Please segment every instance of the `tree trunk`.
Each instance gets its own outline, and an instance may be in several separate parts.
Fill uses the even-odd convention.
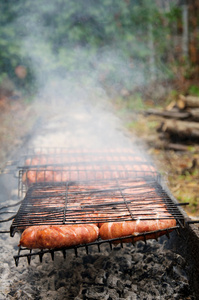
[[[149,62],[149,68],[151,80],[154,81],[156,79],[155,68],[155,52],[154,41],[153,32],[153,28],[151,23],[148,23],[148,46],[150,51]]]
[[[189,35],[188,30],[188,6],[189,5],[186,4],[182,5],[182,24],[183,28],[182,45],[182,49],[183,55],[186,60],[188,59],[188,45],[189,41],[188,36]]]
[[[195,75],[198,79],[199,75],[199,42],[198,37],[199,31],[198,33],[199,21],[198,17],[199,11],[199,1],[197,0],[188,0],[189,8],[189,29],[190,33],[189,42],[189,54],[191,63],[194,65],[195,69]]]

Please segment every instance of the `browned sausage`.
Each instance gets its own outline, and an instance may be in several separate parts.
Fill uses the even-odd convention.
[[[176,226],[176,222],[175,219],[170,218],[172,219],[148,220],[139,220],[133,221],[117,222],[113,222],[105,223],[101,226],[100,231],[100,236],[103,240],[123,237],[131,235],[135,235],[134,241],[143,239],[143,237],[136,237],[138,234],[147,233],[147,232],[160,230],[169,229],[172,227]],[[145,237],[149,239],[156,238],[157,235],[160,236],[166,233],[163,231],[156,234],[152,233],[150,234]],[[130,242],[130,240],[124,240],[124,242]]]
[[[61,157],[57,156],[53,157],[49,156],[41,156],[30,158],[26,160],[25,165],[30,167],[29,170],[26,170],[23,175],[22,180],[23,183],[28,186],[36,182],[58,182],[82,180],[91,180],[95,179],[100,180],[106,179],[121,178],[125,178],[134,174],[142,176],[143,172],[147,175],[156,174],[156,170],[152,165],[148,165],[143,162],[141,164],[142,158],[138,156],[134,157],[129,156],[130,163],[123,163],[115,165],[112,161],[124,158],[125,159],[127,158],[123,157],[106,157],[99,166],[98,162],[96,165],[94,160],[92,165],[82,163],[80,154],[80,157],[75,157],[75,163],[79,162],[78,165],[68,166],[64,164],[68,162],[68,158],[63,156]],[[74,158],[70,157],[70,163],[74,162]],[[95,157],[97,162],[97,158],[99,158],[99,163],[103,157]],[[138,164],[131,160],[130,158],[137,160]],[[56,164],[60,164],[60,167],[56,166]],[[90,160],[85,158],[86,162]]]
[[[99,233],[99,229],[96,225],[92,224],[82,224],[80,225],[52,225],[32,226],[25,229],[21,236],[19,246],[23,246],[32,249],[37,249],[35,248],[44,249],[50,249],[63,248],[77,245],[82,244],[93,242],[98,238]]]

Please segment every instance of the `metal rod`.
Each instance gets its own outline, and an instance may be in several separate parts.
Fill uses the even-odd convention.
[[[131,216],[132,220],[136,220],[135,219],[131,211],[127,202],[126,203],[126,199],[124,195],[123,194],[122,189],[121,191],[117,178],[116,180],[119,187],[120,192],[123,198],[127,208]]]
[[[2,220],[0,220],[0,223],[7,222],[15,218],[16,214],[14,215],[9,218]]]
[[[12,214],[17,212],[11,211],[2,211],[4,212],[0,212],[0,215],[5,214]]]
[[[189,202],[185,202],[183,203],[177,203],[174,205],[179,206],[185,206],[191,204]]]
[[[66,218],[67,203],[68,199],[68,183],[66,183],[65,188],[66,188],[65,195],[65,202],[64,213],[63,220],[63,224],[65,224]]]
[[[199,223],[199,220],[193,220],[189,221],[186,221],[187,224],[195,224]]]
[[[14,207],[22,203],[23,200],[21,200],[18,202],[13,204],[7,205],[0,207],[0,210],[7,208]]]

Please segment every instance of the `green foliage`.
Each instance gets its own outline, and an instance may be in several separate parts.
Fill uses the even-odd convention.
[[[190,92],[188,93],[194,96],[199,96],[199,86],[193,85],[192,84],[189,88],[188,92]]]
[[[0,86],[1,86],[4,80],[7,79],[7,74],[5,73],[1,73],[0,76]]]
[[[155,2],[146,0],[127,0],[123,1],[115,0],[103,0],[99,1],[89,0],[80,1],[58,0],[54,1],[42,0],[35,1],[29,0],[23,1],[5,0],[0,2],[0,73],[6,73],[22,89],[33,89],[49,79],[53,74],[57,73],[64,77],[79,73],[92,74],[106,86],[123,87],[129,90],[136,84],[142,84],[151,78],[151,68],[155,68],[157,78],[172,76],[172,70],[170,66],[170,54],[173,50],[171,35],[174,27],[174,23],[178,23],[181,16],[179,7],[174,7],[166,13],[158,8]],[[29,73],[25,79],[19,79],[15,73],[15,68],[19,65],[24,65]],[[152,39],[153,47],[149,46]],[[154,61],[151,66],[152,57]]]
[[[144,103],[142,97],[139,93],[135,93],[134,95],[128,98],[128,100],[126,100],[127,104],[126,103],[127,109],[136,110],[138,111],[144,109],[145,105],[144,107]]]

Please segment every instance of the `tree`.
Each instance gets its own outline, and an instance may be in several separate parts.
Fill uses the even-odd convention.
[[[92,77],[107,85],[113,85],[115,89],[123,87],[130,89],[137,85],[143,85],[153,80],[162,80],[176,76],[178,68],[189,59],[192,64],[199,65],[197,32],[198,28],[198,6],[197,1],[187,0],[188,5],[180,6],[177,0],[168,1],[128,0],[105,0],[97,1],[91,0],[79,1],[60,0],[52,1],[42,0],[34,1],[28,0],[24,1],[4,0],[0,4],[0,78],[5,72],[17,85],[33,87],[33,82],[40,85],[47,81],[54,74],[60,74],[61,78],[76,76],[88,79]],[[27,76],[23,79],[17,77],[15,70],[20,64],[27,69]]]

